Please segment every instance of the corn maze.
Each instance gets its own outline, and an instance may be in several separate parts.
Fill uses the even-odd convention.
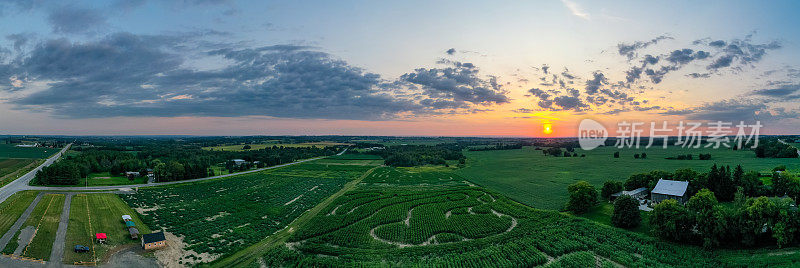
[[[472,267],[519,267],[534,266],[557,267],[620,267],[720,266],[719,262],[697,248],[661,242],[654,238],[597,224],[587,220],[564,215],[554,211],[537,210],[523,205],[484,188],[464,184],[456,185],[449,182],[437,185],[428,185],[430,178],[422,178],[426,185],[409,185],[406,179],[394,185],[375,185],[367,183],[337,199],[302,228],[295,231],[285,245],[267,251],[255,265],[264,265],[268,267],[290,266],[369,266]],[[381,174],[402,174],[387,170],[373,173],[373,179],[385,179]]]
[[[219,256],[232,253],[259,241],[281,229],[305,211],[341,188],[346,182],[363,174],[370,167],[350,166],[337,166],[327,167],[310,163],[305,163],[266,172],[253,173],[219,180],[169,187],[142,188],[137,194],[120,196],[132,207],[141,211],[143,221],[155,230],[161,228],[180,237],[187,244],[186,249]]]

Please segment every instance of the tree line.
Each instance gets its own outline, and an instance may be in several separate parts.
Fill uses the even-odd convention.
[[[384,159],[384,164],[388,166],[399,167],[408,167],[424,165],[448,165],[446,160],[458,160],[460,164],[464,164],[466,158],[462,152],[462,147],[456,144],[439,144],[437,145],[402,145],[385,147],[385,149],[365,152],[367,154],[372,154],[380,156]]]

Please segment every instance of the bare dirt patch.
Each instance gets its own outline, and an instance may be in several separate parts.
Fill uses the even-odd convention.
[[[207,253],[198,253],[192,250],[184,250],[187,244],[183,242],[183,238],[166,231],[164,233],[167,240],[167,247],[153,252],[161,267],[172,268],[193,266],[199,263],[206,262],[210,262],[218,258],[221,255],[214,255]]]

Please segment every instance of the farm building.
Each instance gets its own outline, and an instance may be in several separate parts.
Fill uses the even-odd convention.
[[[126,221],[125,224],[126,224],[126,228],[136,227],[134,226],[136,226],[134,222],[132,221]]]
[[[163,232],[158,232],[156,233],[146,234],[142,235],[142,245],[143,249],[148,250],[157,249],[162,248],[166,246],[166,240]]]
[[[248,162],[242,159],[232,159],[234,160],[230,160],[236,165],[241,165],[246,163]]]
[[[132,171],[127,171],[129,172],[125,172],[127,178],[128,177],[140,177],[140,172]]]
[[[627,195],[633,197],[637,199],[646,198],[649,192],[648,188],[643,187],[641,188],[636,189],[629,191],[622,191],[611,195],[612,199],[612,200],[623,195]]]
[[[132,219],[133,218],[129,215],[122,215],[123,222],[124,221],[131,221]]]
[[[677,181],[671,180],[659,179],[655,187],[651,193],[652,201],[657,203],[663,201],[667,199],[672,199],[676,200],[681,203],[683,203],[688,199],[686,195],[687,190],[688,186],[688,182],[684,181]]]

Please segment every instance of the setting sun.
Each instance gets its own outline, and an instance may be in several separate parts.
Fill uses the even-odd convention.
[[[543,134],[548,135],[553,133],[552,124],[553,123],[544,123],[543,126]]]

